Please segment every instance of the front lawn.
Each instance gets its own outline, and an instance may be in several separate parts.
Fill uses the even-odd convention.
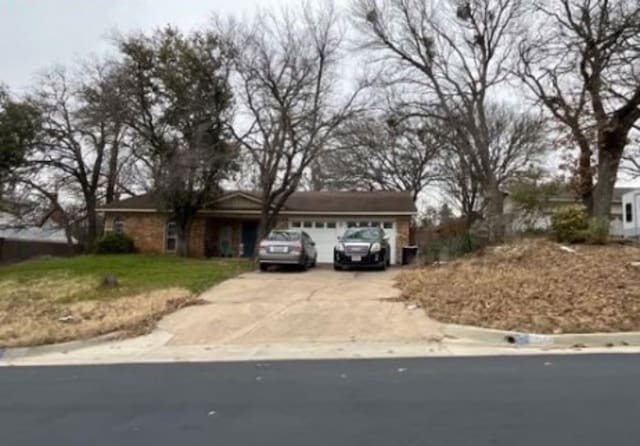
[[[137,334],[150,330],[161,316],[198,301],[197,295],[213,285],[250,269],[253,265],[243,260],[206,260],[186,259],[168,256],[123,255],[119,256],[81,256],[67,259],[51,258],[36,260],[0,268],[0,347],[38,345],[92,337],[115,331]],[[106,275],[113,275],[119,284],[115,287],[106,287],[101,284]]]
[[[442,322],[534,333],[567,333],[640,331],[640,267],[633,264],[640,261],[640,249],[636,246],[589,246],[583,245],[567,248],[550,241],[539,239],[530,239],[508,245],[491,248],[442,266],[433,266],[405,272],[400,277],[399,284],[407,298],[414,300],[424,307],[429,316]]]

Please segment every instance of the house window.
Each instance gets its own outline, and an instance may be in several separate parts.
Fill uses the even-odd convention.
[[[381,223],[379,222],[374,222],[376,221],[370,223],[370,224],[372,228],[381,228]]]
[[[117,234],[123,234],[124,232],[124,219],[121,217],[116,217],[113,222],[113,232]]]
[[[328,222],[327,224],[327,228],[331,229],[335,229],[336,227],[336,222]]]
[[[631,203],[627,203],[625,207],[625,218],[626,222],[633,222],[633,207]]]
[[[306,228],[313,228],[313,222],[307,221],[305,223],[304,221],[303,227]]]
[[[302,226],[301,222],[299,221],[294,221],[293,223],[292,221],[291,227],[294,228],[301,228]]]
[[[176,252],[177,248],[177,226],[175,222],[168,222],[166,228],[166,239],[165,248],[167,252]]]
[[[358,227],[358,224],[355,222],[348,222],[347,225],[348,228],[354,228]]]
[[[315,222],[315,228],[320,229],[326,228],[325,227],[325,223],[323,222]]]
[[[384,229],[393,229],[393,223],[391,222],[385,222],[384,225]]]

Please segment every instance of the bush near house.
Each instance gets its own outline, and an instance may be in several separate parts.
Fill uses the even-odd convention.
[[[578,205],[572,205],[560,208],[555,211],[552,216],[552,228],[555,239],[559,242],[576,244],[583,243],[600,245],[608,243],[610,225],[607,219],[589,218],[584,206]]]
[[[99,240],[96,243],[93,250],[95,254],[103,255],[116,254],[130,254],[135,252],[134,240],[124,234],[114,233],[107,233]]]
[[[481,248],[483,244],[480,239],[468,233],[459,235],[446,237],[435,238],[426,243],[422,250],[422,257],[425,264],[431,264],[436,262],[453,260],[476,251]]]
[[[558,242],[567,243],[582,243],[586,241],[586,233],[589,228],[589,219],[585,208],[581,205],[569,205],[556,209],[553,213],[551,217],[553,235]]]

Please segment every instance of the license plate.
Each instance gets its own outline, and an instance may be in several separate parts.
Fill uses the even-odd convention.
[[[352,263],[353,262],[360,262],[362,261],[362,257],[360,256],[351,256]]]
[[[272,247],[271,250],[271,252],[276,253],[285,253],[289,250],[288,249],[287,247]]]

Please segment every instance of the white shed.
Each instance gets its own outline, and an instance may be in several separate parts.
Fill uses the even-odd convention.
[[[640,189],[636,189],[623,195],[622,199],[623,213],[623,231],[625,237],[640,237]]]

